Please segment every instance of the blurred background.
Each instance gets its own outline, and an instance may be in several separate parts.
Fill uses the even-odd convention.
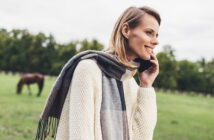
[[[27,140],[34,139],[40,114],[42,111],[52,86],[57,76],[66,62],[73,56],[78,53],[85,50],[101,50],[108,47],[109,39],[115,23],[117,19],[124,10],[132,5],[138,7],[146,5],[155,9],[160,13],[162,20],[159,31],[159,45],[155,48],[155,52],[158,58],[160,66],[160,72],[154,84],[157,94],[158,120],[154,134],[154,140],[214,140],[214,52],[213,39],[214,29],[214,9],[212,0],[181,0],[177,1],[163,0],[119,0],[115,1],[111,0],[81,0],[77,1],[67,0],[21,0],[17,1],[13,0],[1,1],[0,8],[0,108],[0,140]],[[24,77],[33,83],[28,86],[25,83],[21,82]],[[42,75],[24,75],[27,73],[39,73]],[[138,83],[138,78],[136,73],[135,78]],[[21,91],[17,95],[19,87]]]

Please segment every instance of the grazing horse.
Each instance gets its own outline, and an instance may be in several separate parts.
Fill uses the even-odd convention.
[[[26,73],[28,74],[24,74],[21,78],[17,85],[17,94],[20,94],[23,86],[25,83],[28,87],[29,95],[32,95],[31,92],[29,85],[35,83],[37,83],[39,88],[39,92],[38,92],[37,96],[40,96],[41,92],[43,88],[44,82],[44,76],[42,74],[36,73]]]

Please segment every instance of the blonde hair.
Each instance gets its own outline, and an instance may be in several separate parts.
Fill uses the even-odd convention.
[[[139,25],[140,23],[141,25],[141,20],[142,16],[146,13],[153,16],[158,22],[160,26],[161,20],[159,13],[156,10],[152,8],[147,6],[136,8],[138,7],[130,7],[125,10],[120,16],[116,22],[113,29],[110,39],[109,44],[109,46],[105,51],[110,54],[115,55],[121,63],[128,67],[135,68],[136,68],[136,66],[129,63],[127,58],[126,51],[128,47],[128,42],[127,38],[124,37],[121,30],[124,23],[127,23],[130,28],[133,29]],[[138,70],[134,71],[133,75],[137,72],[137,71]]]

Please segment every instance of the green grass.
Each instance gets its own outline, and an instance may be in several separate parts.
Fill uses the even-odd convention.
[[[173,94],[157,92],[158,121],[155,129],[154,136],[154,140],[214,140],[214,97],[211,98],[195,96],[177,94]],[[41,97],[36,97],[38,90],[37,85],[32,85],[31,88],[32,92],[32,96],[28,96],[28,91],[26,85],[24,88],[21,95],[16,95],[16,85],[20,77],[18,76],[14,76],[4,75],[0,74],[0,140],[34,140],[38,121],[48,95],[55,80],[48,78],[45,79],[45,85]]]
[[[39,117],[43,109],[46,99],[54,81],[55,80],[45,79],[45,83],[43,91],[40,98],[36,96],[38,91],[37,85],[35,84],[31,86],[32,96],[30,96],[29,97],[27,88],[25,85],[24,87],[21,95],[17,95],[16,92],[16,84],[17,84],[20,77],[21,76],[14,76],[2,75],[1,73],[0,78],[0,140],[34,140],[36,131],[39,118]]]
[[[214,140],[214,98],[211,98],[195,96],[176,94],[157,93],[158,120],[157,125],[155,131],[154,139],[157,140]]]

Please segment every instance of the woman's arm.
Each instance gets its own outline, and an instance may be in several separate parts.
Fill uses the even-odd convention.
[[[156,96],[155,91],[152,85],[157,76],[159,72],[159,65],[158,60],[154,53],[154,52],[150,55],[155,59],[150,61],[153,65],[144,71],[138,74],[139,79],[140,83],[140,88],[137,84],[135,80],[135,87],[138,88],[137,97],[132,120],[133,138],[134,136],[133,140],[152,140],[153,134],[157,120],[157,113]]]
[[[102,74],[101,71],[95,61],[90,59],[86,59],[88,60],[84,60],[80,61],[75,70],[73,76],[69,89],[68,94],[65,101],[60,119],[58,128],[57,133],[56,140],[92,140],[96,139],[95,134],[95,121],[97,118],[97,116],[95,116],[97,108],[97,101],[101,91],[101,78]],[[100,137],[98,134],[98,138]]]
[[[97,85],[96,75],[100,73],[97,73],[96,66],[94,68],[95,63],[91,60],[92,61],[86,60],[82,60],[77,66],[74,72],[73,78],[72,80],[70,93],[69,116],[69,140],[94,140],[94,96],[96,92]]]
[[[153,136],[153,133],[156,125],[157,119],[157,112],[156,99],[156,95],[155,91],[153,87],[149,88],[145,88],[139,87],[137,95],[137,98],[133,113],[131,118],[132,132],[132,140],[152,140]]]
[[[99,91],[99,86],[101,86],[101,83],[98,83],[101,76],[101,72],[99,68],[96,63],[92,60],[88,59],[90,60],[84,60],[80,61],[75,70],[74,73],[65,102],[60,120],[56,139],[59,140],[94,140],[94,111],[95,97],[96,95]]]

